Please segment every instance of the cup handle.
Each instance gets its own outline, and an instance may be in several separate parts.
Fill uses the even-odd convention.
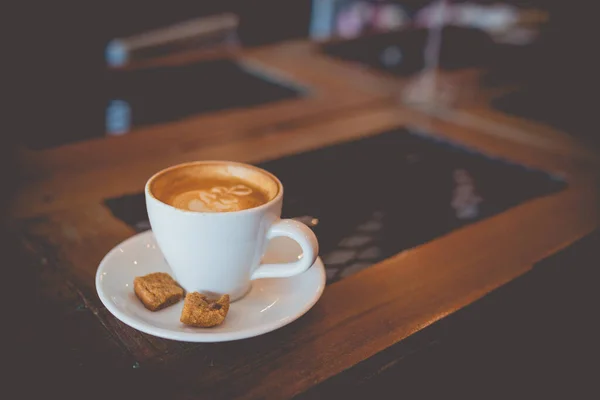
[[[251,277],[251,280],[266,278],[277,278],[293,276],[304,272],[312,266],[316,259],[318,254],[319,248],[316,236],[311,229],[302,223],[289,219],[284,219],[276,222],[271,226],[267,233],[267,240],[277,237],[284,236],[295,240],[300,246],[303,252],[301,258],[297,261],[286,263],[262,264],[255,270]]]

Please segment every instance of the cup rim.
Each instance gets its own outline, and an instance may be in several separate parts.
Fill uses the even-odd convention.
[[[262,168],[249,164],[241,162],[221,160],[203,160],[201,161],[193,161],[176,164],[160,170],[152,175],[147,181],[145,187],[145,195],[155,200],[160,204],[176,211],[193,215],[208,215],[212,216],[219,215],[237,215],[261,210],[270,206],[283,197],[283,185],[279,179],[272,173]],[[242,210],[222,212],[215,212],[195,211],[180,209],[162,201],[155,196],[150,189],[150,186],[153,181],[161,175],[175,169],[195,165],[202,165],[205,164],[220,164],[235,165],[247,168],[253,169],[270,177],[277,184],[278,190],[277,194],[269,201],[259,206]]]

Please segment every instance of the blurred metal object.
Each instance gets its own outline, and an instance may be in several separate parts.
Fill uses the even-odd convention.
[[[406,87],[402,93],[402,100],[405,104],[417,107],[430,109],[445,108],[454,98],[453,88],[446,83],[440,81],[439,76],[439,68],[442,38],[442,34],[447,18],[447,0],[439,0],[434,9],[435,12],[428,24],[428,36],[424,52],[424,68]]]
[[[237,35],[237,30],[239,23],[239,17],[231,12],[207,17],[197,18],[125,38],[117,38],[110,41],[107,46],[105,53],[106,62],[111,67],[121,67],[132,61],[147,58],[158,55],[187,50],[203,48],[212,48],[222,46],[239,46],[239,41]]]

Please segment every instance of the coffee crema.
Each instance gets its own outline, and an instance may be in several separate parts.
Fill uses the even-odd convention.
[[[151,193],[160,201],[182,210],[197,212],[228,212],[239,211],[254,208],[265,204],[274,198],[279,191],[279,186],[275,180],[261,170],[234,163],[191,163],[176,167],[162,172],[151,181],[150,188]]]

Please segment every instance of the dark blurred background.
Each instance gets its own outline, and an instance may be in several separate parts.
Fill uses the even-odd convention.
[[[376,1],[270,0],[198,2],[185,1],[153,2],[108,0],[89,4],[77,2],[43,2],[21,12],[21,17],[13,21],[16,56],[10,58],[15,67],[11,82],[19,85],[14,97],[21,110],[12,131],[21,141],[51,143],[46,127],[51,126],[56,136],[75,136],[104,128],[108,97],[106,48],[109,41],[150,31],[195,18],[230,12],[239,17],[236,35],[240,46],[257,46],[293,39],[310,39],[323,42],[323,49],[332,55],[360,61],[399,74],[410,75],[422,67],[422,51],[427,36],[425,29],[433,18],[427,10],[437,3],[423,0]],[[485,66],[488,71],[481,83],[484,87],[502,84],[518,85],[522,89],[502,98],[494,99],[493,106],[501,111],[539,121],[597,142],[593,129],[591,104],[595,91],[591,41],[597,30],[590,1],[571,1],[448,1],[450,20],[444,32],[444,47],[442,51],[442,67],[451,68]],[[400,46],[400,59],[397,49],[390,45]]]
[[[422,0],[269,0],[171,1],[106,0],[90,2],[75,1],[25,2],[6,8],[8,55],[3,60],[7,72],[4,76],[10,101],[2,137],[7,144],[21,144],[33,151],[112,134],[126,134],[129,128],[113,130],[107,123],[107,114],[122,95],[133,98],[134,125],[168,121],[183,117],[181,109],[188,106],[185,98],[156,121],[142,112],[138,118],[139,105],[163,98],[172,81],[185,88],[187,76],[220,73],[223,80],[238,79],[248,88],[257,83],[230,64],[207,62],[192,70],[164,70],[153,74],[129,75],[118,69],[119,59],[106,54],[110,43],[197,18],[227,14],[237,16],[237,24],[233,32],[201,46],[255,47],[297,39],[311,40],[318,44],[317,50],[333,57],[361,64],[381,73],[404,77],[416,75],[423,67],[423,52],[427,37],[427,29],[435,19],[437,2]],[[440,68],[447,70],[475,67],[484,70],[479,83],[482,88],[509,86],[514,89],[492,99],[491,105],[498,111],[548,125],[595,146],[600,144],[592,108],[597,90],[594,57],[598,28],[595,2],[582,0],[480,1],[447,1],[447,20],[443,35]],[[569,371],[568,362],[578,362],[577,354],[567,352],[568,343],[574,343],[581,354],[587,350],[571,331],[552,336],[553,314],[544,316],[543,324],[534,324],[519,297],[512,297],[509,312],[530,323],[526,328],[529,341],[509,340],[510,353],[493,349],[498,337],[497,331],[466,335],[460,345],[405,368],[420,365],[418,384],[429,385],[432,364],[437,363],[448,368],[436,370],[437,377],[482,373],[478,366],[495,357],[501,357],[501,365],[488,365],[490,385],[504,384],[501,378],[491,379],[494,373],[503,374],[522,359],[523,351],[543,335],[544,341],[563,340],[560,349],[565,367],[558,374]],[[536,303],[541,309],[546,304],[569,304],[567,294],[556,301],[553,285],[547,289]],[[200,99],[191,112],[216,111],[214,98]],[[0,168],[6,192],[10,192],[15,177],[10,168]],[[292,88],[275,88],[269,92],[272,99],[298,95]],[[11,165],[14,154],[11,146],[2,144],[1,162]],[[536,348],[528,353],[528,365],[540,366]],[[454,361],[466,355],[471,364],[459,369]],[[238,106],[224,101],[244,97],[247,91],[223,100],[222,108]],[[139,104],[138,89],[153,85]],[[137,83],[124,94],[120,90],[137,78]],[[547,376],[538,373],[534,382],[543,382]],[[390,375],[388,383],[396,383],[397,375]],[[124,109],[117,109],[116,118],[122,115]],[[264,99],[249,99],[243,105]],[[566,310],[559,318],[570,318]],[[573,284],[572,293],[576,293],[579,286]],[[580,281],[591,284],[587,276]]]

